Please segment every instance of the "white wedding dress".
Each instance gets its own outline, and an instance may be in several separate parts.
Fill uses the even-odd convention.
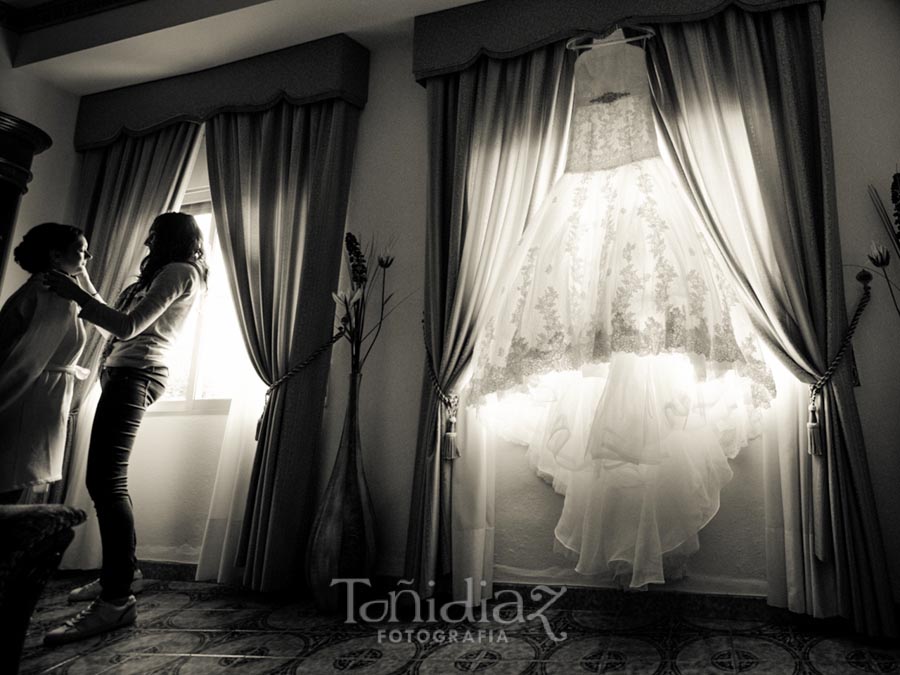
[[[720,490],[733,476],[728,462],[756,432],[760,409],[774,396],[774,384],[758,346],[700,232],[697,218],[659,152],[642,49],[625,44],[586,52],[576,63],[575,91],[566,170],[547,196],[511,259],[510,276],[497,302],[497,311],[475,349],[475,370],[468,394],[482,422],[505,437],[528,446],[528,457],[540,475],[566,496],[561,518],[555,529],[556,547],[572,557],[579,573],[612,575],[622,586],[641,587],[675,577],[686,557],[697,549],[697,533],[718,510]]]

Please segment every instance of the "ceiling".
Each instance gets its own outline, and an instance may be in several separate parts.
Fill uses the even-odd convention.
[[[114,7],[135,3],[141,0],[0,0],[0,24],[19,33],[50,25],[61,23],[74,18],[88,16]]]
[[[18,44],[12,59],[14,66],[72,93],[82,95],[204,69],[343,32],[371,49],[390,41],[411,40],[414,16],[468,4],[473,0],[189,0],[0,0],[0,11],[15,11],[19,25],[6,20],[6,26],[19,33]],[[28,17],[43,11],[43,21],[28,27]]]
[[[2,4],[18,9],[26,9],[33,8],[39,5],[49,5],[51,0],[4,0]]]

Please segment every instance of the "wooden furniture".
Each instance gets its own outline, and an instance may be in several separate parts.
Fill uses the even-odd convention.
[[[21,196],[27,192],[27,185],[32,178],[31,167],[33,156],[51,147],[52,141],[47,134],[37,127],[16,117],[0,111],[0,279],[2,279],[14,229],[16,216]]]
[[[86,519],[85,511],[61,505],[0,505],[0,673],[16,673],[31,615],[47,582],[58,566],[64,552],[74,536],[74,528]]]

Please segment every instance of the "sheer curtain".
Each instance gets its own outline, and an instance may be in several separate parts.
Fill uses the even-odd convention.
[[[265,385],[252,368],[247,364],[235,377],[234,395],[230,404],[206,526],[196,576],[196,580],[210,580],[239,586],[243,580],[243,567],[237,565],[236,560],[257,443],[255,436],[265,396]]]
[[[274,382],[332,336],[334,305],[331,295],[337,283],[359,109],[343,100],[333,99],[298,107],[284,101],[262,112],[218,114],[207,122],[207,153],[215,218],[242,332],[256,375],[266,384]],[[248,428],[261,411],[257,404],[235,405],[226,430],[226,446],[221,457],[198,572],[206,578],[236,580],[239,574],[244,584],[254,589],[268,591],[301,587],[304,582],[303,557],[314,514],[319,438],[328,369],[328,352],[271,392],[259,430],[258,443],[249,439]]]
[[[806,435],[797,431],[805,419],[804,385],[816,381],[826,370],[839,347],[847,327],[835,202],[829,119],[819,4],[809,4],[781,10],[756,13],[728,10],[704,22],[657,25],[658,38],[648,41],[648,60],[653,91],[669,151],[704,220],[708,239],[735,280],[759,333],[794,377],[781,378],[784,397],[779,451],[767,453],[767,548],[770,603],[817,616],[839,615],[851,618],[857,630],[870,634],[896,635],[897,625],[848,361],[844,361],[822,390],[819,408],[825,434],[822,454],[807,454]]]
[[[200,124],[180,121],[155,132],[136,137],[122,135],[110,145],[82,152],[77,225],[86,232],[93,258],[88,264],[88,270],[95,285],[105,299],[111,303],[135,272],[144,251],[143,245],[152,220],[156,215],[176,208],[187,185],[200,139]],[[79,410],[74,426],[70,424],[70,440],[61,495],[65,504],[83,509],[89,514],[86,523],[76,530],[74,539],[61,561],[61,568],[88,569],[98,568],[101,562],[99,533],[92,503],[84,484],[91,423],[99,394],[99,384],[95,381],[104,339],[97,331],[91,330],[80,363],[92,371],[89,378],[76,384],[73,410]]]
[[[429,163],[424,331],[435,382],[448,396],[463,386],[478,334],[483,330],[505,268],[529,218],[562,169],[575,54],[559,43],[507,60],[484,58],[462,72],[434,77],[427,81]],[[464,579],[471,578],[477,602],[482,580],[485,595],[490,597],[493,561],[493,459],[487,445],[470,438],[466,419],[460,419],[461,457],[440,450],[449,412],[440,402],[430,375],[426,375],[423,388],[407,543],[406,572],[421,593],[431,594],[430,582],[440,583],[451,571],[455,596],[465,596]]]

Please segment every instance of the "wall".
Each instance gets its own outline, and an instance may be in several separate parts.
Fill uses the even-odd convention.
[[[872,241],[891,246],[866,192],[867,184],[874,184],[884,200],[889,200],[891,175],[900,170],[900,15],[900,4],[893,0],[833,0],[827,4],[824,24],[827,73],[831,106],[838,207],[847,302],[851,312],[860,291],[854,277],[860,264],[870,265],[865,255]],[[878,510],[891,573],[894,598],[900,600],[900,459],[900,416],[898,410],[900,395],[900,317],[895,310],[883,280],[875,279],[872,298],[853,341],[861,385],[857,394]],[[893,255],[889,270],[894,281],[900,284],[900,261]]]
[[[426,145],[425,90],[412,79],[411,41],[406,36],[371,49],[369,99],[361,118],[353,172],[347,229],[357,235],[364,246],[375,236],[379,251],[390,242],[395,261],[389,272],[389,285],[399,299],[411,294],[386,321],[383,331],[365,367],[362,388],[361,421],[364,464],[376,514],[379,555],[378,573],[400,575],[403,567],[420,395],[425,355],[421,330],[423,294],[425,235]],[[330,469],[340,436],[346,400],[349,351],[341,341],[333,351],[324,433],[325,471]]]
[[[0,110],[36,125],[52,138],[53,146],[35,157],[32,166],[33,179],[21,200],[6,267],[0,286],[0,305],[27,278],[27,274],[12,261],[12,249],[32,226],[45,221],[71,222],[73,218],[77,157],[72,144],[79,97],[64,91],[30,75],[12,69],[10,56],[15,47],[16,36],[0,28]]]

